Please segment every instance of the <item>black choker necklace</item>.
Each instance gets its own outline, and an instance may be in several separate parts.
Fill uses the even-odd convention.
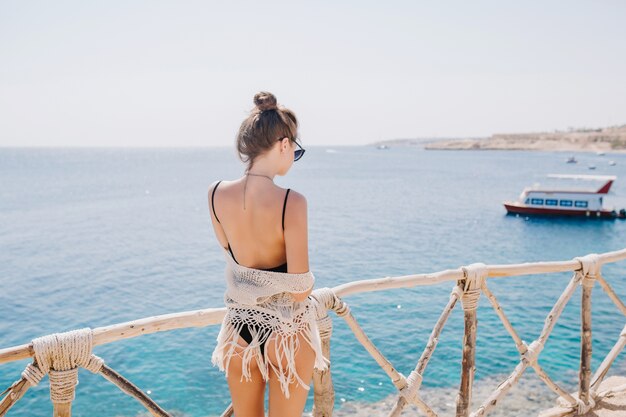
[[[247,173],[244,175],[249,175],[258,176],[265,177],[273,181],[274,180],[270,177],[269,176],[260,174]]]

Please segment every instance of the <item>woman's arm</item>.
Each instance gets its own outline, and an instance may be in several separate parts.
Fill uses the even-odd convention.
[[[308,233],[307,210],[307,203],[306,199],[303,195],[292,190],[288,199],[285,214],[285,229],[284,233],[285,239],[286,254],[289,273],[304,273],[309,271],[308,248]],[[312,288],[307,291],[300,293],[291,293],[296,301],[303,301],[311,294]]]

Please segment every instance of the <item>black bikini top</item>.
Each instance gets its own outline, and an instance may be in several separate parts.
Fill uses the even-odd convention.
[[[275,272],[287,272],[287,264],[286,262],[283,264],[272,268],[266,269],[261,269],[263,270]],[[215,186],[212,192],[211,199],[212,210],[216,220],[220,223],[215,211],[214,204],[214,196],[215,192],[221,181],[219,181]],[[282,215],[282,228],[284,232],[284,220],[286,204],[290,189],[287,190],[284,201]],[[239,264],[236,259],[228,242],[228,249],[232,256],[234,261]]]

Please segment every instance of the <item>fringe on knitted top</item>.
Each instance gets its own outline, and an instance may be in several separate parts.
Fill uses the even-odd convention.
[[[310,390],[309,384],[300,378],[296,370],[295,355],[300,346],[299,334],[315,352],[315,361],[314,368],[321,370],[327,369],[330,361],[322,355],[321,341],[317,324],[314,300],[310,297],[301,302],[295,301],[289,293],[305,292],[314,286],[315,278],[311,272],[299,274],[268,271],[246,267],[237,263],[225,248],[226,266],[225,275],[227,287],[224,297],[227,312],[223,320],[217,339],[217,345],[212,354],[212,363],[228,376],[228,368],[233,355],[240,356],[242,360],[242,375],[239,381],[251,381],[250,362],[255,359],[264,379],[268,382],[270,368],[274,370],[279,379],[282,392],[289,399],[289,385],[296,381],[306,389]],[[248,325],[252,340],[240,353],[235,352],[235,348],[242,349],[237,341],[244,323]],[[262,355],[260,345],[266,342],[271,334],[274,341],[274,351],[278,367],[267,359],[270,345],[266,344]],[[282,364],[286,359],[286,367]]]

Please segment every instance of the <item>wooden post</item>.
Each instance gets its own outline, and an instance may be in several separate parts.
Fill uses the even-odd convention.
[[[335,395],[329,364],[329,368],[323,371],[315,370],[313,375],[314,387],[314,398],[313,417],[331,417],[333,413],[333,409],[335,400]],[[330,337],[321,339],[322,345],[322,350],[324,357],[330,359]]]
[[[106,365],[103,364],[100,373],[103,377],[117,386],[121,390],[138,401],[149,411],[152,416],[159,417],[172,417],[146,394],[136,386],[117,372]]]
[[[332,334],[332,320],[328,313],[331,310],[341,317],[349,313],[349,307],[341,300],[336,295],[330,288],[321,288],[313,291],[311,299],[315,308],[315,313],[322,351],[324,358],[330,360],[330,341]],[[333,412],[335,395],[331,374],[331,364],[328,362],[328,368],[322,371],[314,369],[313,378],[314,402],[312,413],[314,417],[331,417]]]
[[[612,288],[604,278],[599,274],[595,278],[600,284],[607,294],[624,315],[626,315],[626,305],[621,301]]]
[[[581,269],[579,273],[582,277],[581,324],[581,354],[579,376],[579,398],[585,405],[589,406],[590,400],[591,366],[592,350],[592,331],[591,300],[592,290],[596,280],[596,277],[601,276],[601,267],[600,256],[596,254],[589,254],[585,256],[573,258],[580,263]]]
[[[618,340],[613,347],[609,353],[605,358],[597,369],[592,379],[590,389],[592,392],[596,392],[599,386],[606,375],[609,369],[616,358],[626,345],[626,325],[622,331]]]
[[[78,382],[78,367],[72,367],[68,359],[65,363],[59,363],[57,366],[61,369],[50,369],[48,375],[50,386],[50,395],[53,405],[53,417],[71,417],[71,409],[73,400],[75,396],[75,388]]]
[[[457,285],[451,293],[447,304],[435,325],[431,333],[425,348],[413,372],[420,376],[415,381],[416,386],[411,388],[416,394],[422,384],[422,376],[431,357],[438,343],[440,334],[444,326],[448,319],[451,312],[462,294],[462,288]],[[401,394],[397,400],[388,417],[399,417],[402,411],[408,403],[407,399]],[[426,409],[426,416],[432,416]],[[399,389],[405,389],[407,385]],[[433,411],[432,415],[436,415]]]
[[[5,397],[0,400],[0,417],[5,416],[8,411],[18,400],[22,398],[25,393],[30,387],[30,383],[23,377],[17,381],[10,387],[5,391],[7,393]]]
[[[592,340],[592,335],[591,296],[595,278],[585,275],[582,281],[581,327],[581,355],[579,375],[579,397],[585,404],[589,404],[589,395],[591,376]]]
[[[331,417],[333,412],[335,396],[329,364],[328,369],[321,371],[315,369],[313,376],[314,399],[313,414],[314,417]],[[327,306],[320,306],[316,312],[318,315],[317,322],[321,342],[323,357],[330,359],[330,341],[332,333],[332,320],[327,313]],[[344,311],[333,303],[329,301],[330,307],[337,307],[340,311]],[[327,294],[337,303],[339,303],[332,294]],[[326,314],[321,317],[318,316],[322,314]]]
[[[53,403],[53,417],[71,417],[71,407],[72,403]]]
[[[488,397],[476,411],[472,413],[472,417],[479,417],[487,415],[498,404],[500,400],[518,381],[528,366],[532,366],[541,380],[545,382],[551,389],[573,406],[577,403],[576,399],[553,382],[541,367],[536,361],[536,357],[543,346],[536,342],[532,343],[530,347],[523,342],[511,324],[497,300],[495,296],[489,289],[485,281],[482,287],[483,293],[487,296],[497,314],[514,341],[518,350],[522,356],[522,359],[515,369]],[[532,357],[528,357],[529,347],[534,352]],[[570,284],[570,294],[574,291],[575,287]],[[574,276],[573,282],[577,282]]]
[[[460,386],[456,401],[456,417],[468,417],[470,412],[473,381],[475,370],[475,355],[477,324],[477,306],[483,281],[487,274],[487,270],[484,264],[476,263],[463,268],[465,279],[458,284],[463,284],[464,291],[461,299],[464,311],[464,332],[462,358],[462,370]]]
[[[234,414],[233,406],[232,405],[232,401],[227,408],[220,416],[221,417],[232,417]]]
[[[456,402],[456,417],[465,417],[469,416],[469,412],[472,390],[473,380],[475,369],[475,348],[477,324],[477,318],[475,309],[470,311],[464,311],[464,329],[461,382]]]

